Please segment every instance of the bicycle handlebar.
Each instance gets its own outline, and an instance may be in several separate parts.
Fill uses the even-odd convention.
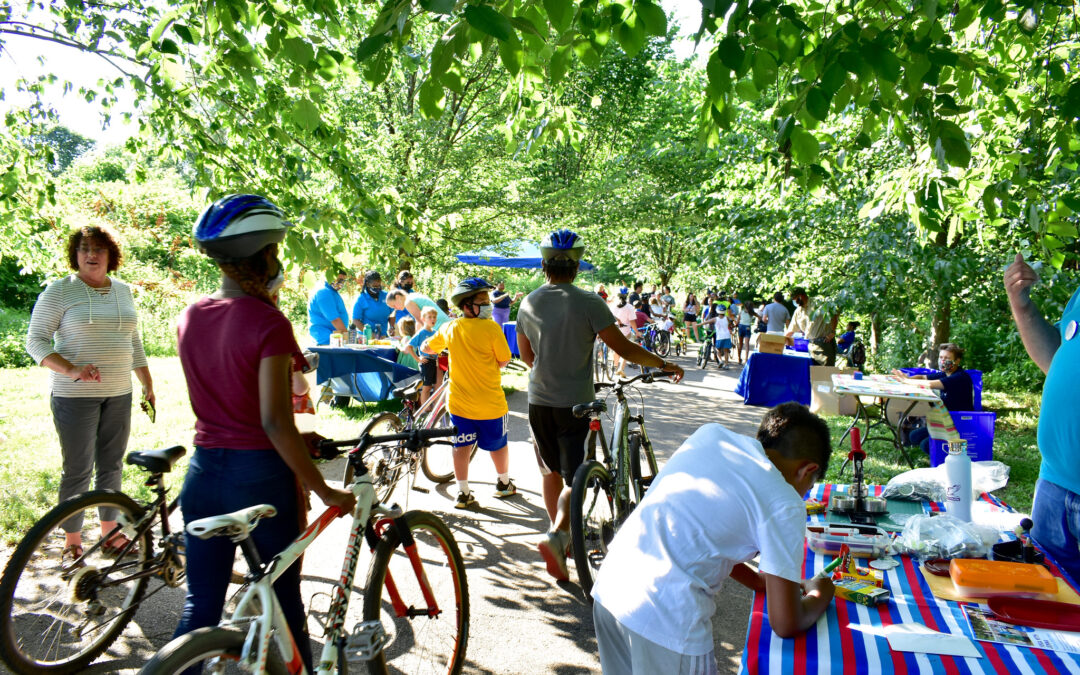
[[[342,448],[350,447],[362,450],[373,445],[403,441],[410,445],[418,445],[430,443],[433,439],[456,436],[458,432],[457,427],[452,426],[430,429],[417,429],[399,433],[379,435],[365,434],[358,438],[347,440],[337,440],[325,439],[319,443],[319,449],[322,456],[330,458],[338,456],[342,452],[334,452]]]
[[[661,377],[665,378],[674,376],[675,373],[667,371],[655,371],[657,372],[642,373],[632,378],[620,380],[616,382],[600,382],[595,384],[599,388],[605,388],[624,387],[639,381],[650,383],[654,382],[656,378]]]

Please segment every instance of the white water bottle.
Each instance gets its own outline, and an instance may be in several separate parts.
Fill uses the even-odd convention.
[[[967,453],[967,442],[963,440],[948,442],[948,454],[944,462],[947,480],[946,499],[946,509],[947,513],[965,522],[971,522],[972,483],[971,460]]]

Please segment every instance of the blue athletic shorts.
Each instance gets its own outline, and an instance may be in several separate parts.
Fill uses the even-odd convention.
[[[475,443],[481,449],[488,451],[496,451],[506,446],[508,441],[506,416],[498,418],[485,420],[475,420],[458,416],[451,414],[452,423],[458,428],[458,434],[453,440],[453,447],[469,447]]]
[[[728,338],[716,339],[716,347],[719,349],[732,349],[732,340]]]

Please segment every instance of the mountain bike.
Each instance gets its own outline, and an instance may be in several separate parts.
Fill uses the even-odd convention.
[[[608,345],[601,339],[597,338],[595,343],[594,364],[594,381],[606,381],[611,380],[614,376],[614,358]]]
[[[715,347],[715,330],[705,330],[703,337],[703,342],[699,347],[696,362],[699,368],[703,369],[707,367],[710,361],[714,359],[718,360]]]
[[[186,452],[181,446],[164,449],[130,452],[125,462],[149,472],[145,483],[156,495],[151,502],[142,505],[121,491],[95,490],[67,499],[49,511],[29,530],[11,556],[0,579],[0,659],[16,673],[71,673],[81,671],[99,656],[120,636],[142,602],[166,587],[179,587],[185,579],[184,533],[171,531],[169,520],[179,501],[169,501],[163,477]],[[83,554],[64,559],[65,538],[62,526],[74,518],[81,519],[84,543],[98,528],[100,509],[114,510],[117,525],[93,544],[84,544]],[[118,551],[109,549],[106,544],[123,535],[129,542]],[[164,582],[149,593],[145,593],[151,578]],[[158,527],[161,535],[155,540],[154,528]]]
[[[356,478],[348,487],[357,497],[341,573],[332,590],[323,649],[316,663],[319,675],[346,672],[346,662],[365,663],[369,674],[425,672],[458,674],[463,667],[468,637],[469,613],[468,591],[463,560],[456,541],[445,523],[432,513],[402,510],[380,502],[363,459],[369,446],[402,442],[416,454],[436,439],[456,435],[457,429],[449,427],[380,435],[365,434],[350,441],[321,441],[320,457],[333,458],[341,448],[353,446],[348,456]],[[202,665],[210,672],[306,673],[272,584],[341,513],[335,506],[328,509],[288,547],[264,564],[249,535],[260,519],[275,515],[273,506],[259,505],[228,514],[201,519],[188,523],[187,533],[203,538],[226,536],[238,543],[251,571],[233,612],[217,626],[199,629],[171,641],[142,668],[141,675],[165,675]],[[363,590],[363,619],[350,632],[344,627],[360,550],[364,540],[373,553]]]
[[[418,468],[432,483],[443,484],[453,479],[452,440],[442,440],[411,449],[404,443],[372,444],[367,449],[363,462],[370,467],[373,485],[380,501],[387,500],[404,473],[410,474],[413,490],[427,493],[427,489],[415,485]],[[452,422],[446,406],[449,389],[449,376],[445,376],[442,385],[432,393],[423,406],[418,404],[420,380],[394,390],[393,395],[404,403],[401,413],[384,412],[370,419],[361,430],[361,435],[391,434],[418,429],[450,428]],[[351,484],[353,477],[353,465],[349,462],[344,470],[343,485]],[[471,450],[470,461],[477,451],[475,444]],[[447,446],[432,451],[432,445]]]
[[[576,471],[572,482],[570,510],[572,550],[581,586],[588,598],[598,570],[617,529],[643,497],[658,469],[652,445],[645,428],[643,398],[639,406],[639,415],[630,415],[626,390],[637,382],[653,383],[657,377],[666,377],[671,374],[661,371],[637,375],[632,378],[611,383],[596,383],[597,391],[609,388],[616,399],[611,440],[607,441],[602,433],[601,414],[607,411],[606,401],[599,400],[574,406],[571,412],[577,417],[589,416],[590,421],[584,462]],[[598,441],[601,449],[601,458],[597,461],[596,450]]]

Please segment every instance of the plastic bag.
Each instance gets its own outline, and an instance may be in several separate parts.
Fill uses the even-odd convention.
[[[962,521],[948,514],[928,515],[915,515],[908,519],[902,532],[893,544],[894,552],[926,559],[933,558],[977,558],[986,556],[1000,536],[996,529]]]
[[[936,467],[914,469],[894,476],[884,488],[881,496],[888,499],[927,500],[937,502],[944,500],[947,481],[944,465]],[[972,462],[972,477],[973,499],[977,498],[979,494],[999,489],[1007,485],[1009,474],[1009,466],[999,461]]]

